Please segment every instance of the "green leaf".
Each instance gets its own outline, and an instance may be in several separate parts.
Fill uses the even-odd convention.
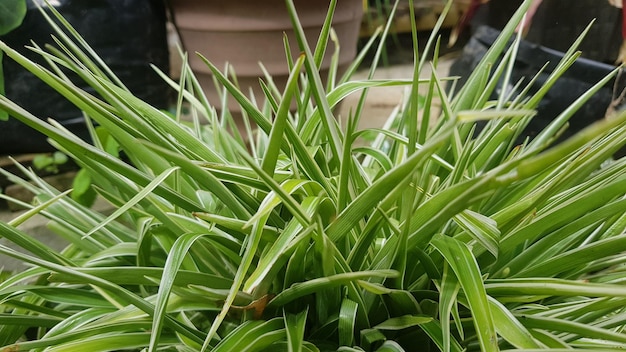
[[[244,281],[248,271],[251,267],[255,256],[256,256],[263,230],[270,215],[270,212],[262,212],[262,215],[254,221],[252,231],[242,248],[242,260],[236,271],[233,282],[223,307],[219,314],[214,319],[208,334],[202,347],[203,350],[208,347],[227,314]],[[260,212],[264,209],[262,206]]]
[[[22,248],[38,256],[42,259],[58,264],[68,264],[72,262],[48,246],[40,241],[10,225],[0,221],[0,235]]]
[[[506,350],[502,350],[502,352],[544,352],[547,350],[545,349],[508,349]],[[578,351],[599,352],[614,352],[617,350],[615,349],[610,349],[612,348],[604,349],[595,347],[591,349],[577,349]],[[548,351],[555,352],[570,352],[573,350],[570,348],[552,348]]]
[[[105,268],[91,268],[87,267],[83,268],[75,268],[76,271],[90,276],[97,277],[115,284],[122,285],[138,284],[141,285],[153,285],[158,286],[158,279],[164,275],[164,268],[131,266],[133,267],[119,267],[109,266]],[[175,286],[201,285],[205,284],[215,289],[228,289],[232,283],[232,280],[215,275],[185,270],[177,270],[174,280]],[[52,273],[49,277],[50,282],[81,283],[89,283],[77,277],[61,273]],[[209,234],[204,235],[209,237]]]
[[[449,352],[451,347],[450,318],[453,308],[457,303],[457,296],[461,286],[460,285],[458,280],[450,270],[450,266],[445,264],[440,286],[439,316],[443,340],[443,346],[442,350],[445,352]]]
[[[60,303],[80,306],[87,307],[108,308],[112,307],[111,303],[98,294],[96,293],[84,290],[78,289],[59,287],[40,287],[34,286],[32,287],[25,287],[24,289],[37,295],[50,302]]]
[[[123,173],[127,187],[127,179],[135,180],[141,185],[146,185],[151,181],[146,174],[128,166],[128,165],[93,147],[84,142],[79,141],[44,123],[36,117],[30,114],[15,104],[9,101],[4,97],[0,95],[0,105],[4,105],[14,117],[45,134],[64,146],[68,152],[75,157],[79,156],[80,161],[90,166],[94,166],[98,168],[106,168],[107,172],[106,174],[113,182],[117,176]],[[201,208],[185,197],[166,187],[156,187],[155,193],[173,201],[188,209],[196,210]],[[3,43],[0,41],[0,46],[4,51]],[[16,60],[21,60],[18,56]]]
[[[164,266],[156,302],[151,331],[152,331],[149,347],[149,351],[154,351],[158,348],[162,330],[164,318],[167,313],[166,309],[168,298],[174,285],[176,277],[183,260],[189,251],[191,247],[195,242],[207,234],[192,234],[186,234],[178,238],[172,247],[168,255],[167,260]]]
[[[489,305],[494,321],[497,333],[501,336],[508,342],[515,347],[521,349],[525,349],[542,348],[543,346],[535,340],[531,334],[503,304],[488,296],[489,301]]]
[[[150,144],[148,146],[156,151],[164,157],[180,167],[182,171],[188,174],[206,189],[210,189],[212,193],[216,195],[223,203],[241,219],[249,219],[250,213],[246,206],[249,201],[253,201],[244,195],[235,187],[229,188],[227,184],[222,183],[219,179],[209,172],[199,166],[191,160],[183,156],[165,149],[160,146]],[[202,208],[198,206],[192,211],[198,211]]]
[[[259,260],[257,267],[249,276],[244,285],[244,290],[248,291],[258,286],[266,277],[276,264],[280,262],[281,257],[287,254],[309,237],[308,234],[315,230],[313,226],[304,227],[297,219],[294,219],[285,226],[283,231],[273,242],[271,246],[262,256]],[[307,217],[312,217],[318,212],[318,208],[324,199],[320,197],[306,197],[302,202],[301,206]],[[263,203],[264,207],[268,207],[268,211],[272,209],[269,205],[273,202],[267,200],[279,200],[271,192]],[[256,218],[259,213],[254,215]],[[283,185],[285,188],[289,185]]]
[[[117,218],[131,209],[139,202],[146,197],[152,194],[153,190],[161,184],[168,177],[174,172],[178,170],[178,167],[172,167],[167,170],[157,177],[144,188],[140,191],[132,198],[128,202],[118,209],[106,219],[97,226],[84,235],[84,237],[88,237],[102,228],[106,226]]]
[[[570,270],[581,265],[585,265],[594,261],[603,259],[612,255],[623,253],[626,249],[626,235],[621,235],[599,241],[564,252],[551,258],[545,260],[522,271],[516,276],[525,277],[534,277],[539,275],[544,276],[553,276],[559,273]]]
[[[283,315],[285,320],[284,324],[286,329],[288,346],[288,352],[297,352],[303,349],[305,329],[306,325],[306,321],[308,313],[308,309],[303,311],[296,314],[289,314],[283,311]]]
[[[400,330],[408,328],[417,326],[431,322],[434,319],[431,317],[423,316],[407,315],[404,316],[398,317],[388,319],[382,323],[381,323],[373,327],[376,329],[383,330]]]
[[[365,279],[372,277],[386,278],[389,277],[397,277],[398,273],[393,270],[377,270],[373,271],[368,271],[344,273],[332,275],[294,284],[274,297],[267,306],[270,307],[279,307],[298,298],[329,288],[347,284],[354,281]]]
[[[342,238],[362,219],[364,215],[372,209],[379,201],[378,195],[387,194],[399,185],[402,185],[408,178],[413,170],[423,163],[436,150],[446,142],[452,131],[451,126],[450,129],[440,135],[435,137],[403,163],[399,165],[381,177],[354,199],[345,210],[340,213],[335,221],[329,225],[326,231],[331,240],[336,241]]]
[[[293,27],[300,49],[305,55],[305,60],[304,64],[307,74],[312,94],[320,113],[323,130],[327,136],[333,157],[341,159],[342,141],[343,137],[330,107],[324,90],[319,72],[317,58],[323,55],[324,46],[316,48],[316,57],[314,57],[309,46],[305,36],[303,26],[297,17],[297,12],[293,0],[288,0],[286,3],[291,19]],[[326,21],[332,18],[332,12],[329,12],[329,17]]]
[[[509,21],[498,38],[489,48],[489,49],[482,58],[476,69],[469,76],[464,86],[455,99],[455,109],[462,110],[472,107],[477,95],[482,93],[482,90],[476,88],[481,86],[479,83],[484,73],[483,69],[489,67],[495,63],[509,40],[531,4],[533,0],[525,0],[520,6]]]
[[[42,154],[38,154],[33,158],[32,162],[35,169],[42,170],[46,169],[46,168],[54,163],[54,161],[52,157],[48,155]]]
[[[438,321],[434,320],[430,322],[419,325],[426,333],[435,343],[438,346],[440,350],[444,350],[445,339],[450,339],[450,345],[449,347],[451,352],[460,352],[464,351],[464,350],[454,336],[455,335],[450,335],[449,337],[445,337],[440,325]]]
[[[362,280],[358,280],[357,282],[361,287],[369,292],[374,294],[377,295],[389,294],[393,292],[394,290],[386,287],[380,284],[370,282]]]
[[[114,335],[121,336],[127,334],[131,331],[144,328],[149,329],[149,322],[140,322],[135,320],[130,322],[113,323],[93,326],[83,327],[79,329],[73,329],[69,331],[59,331],[58,328],[61,324],[57,324],[57,328],[55,328],[54,333],[49,333],[43,338],[38,340],[21,342],[17,345],[11,346],[6,346],[9,348],[14,347],[18,347],[22,350],[30,350],[50,348],[52,346],[63,346],[63,348],[68,348],[64,344],[71,343],[78,340],[87,340],[91,338],[98,338],[98,336]],[[81,319],[78,313],[72,318],[77,319]],[[103,314],[94,314],[96,318]]]
[[[473,322],[477,333],[479,342],[483,351],[498,351],[496,330],[491,312],[489,308],[487,295],[483,283],[479,268],[475,259],[466,245],[452,238],[441,235],[436,235],[431,242],[431,243],[443,256],[454,272],[468,301],[473,318]]]
[[[215,347],[212,351],[215,352],[246,351],[260,351],[277,341],[282,341],[286,336],[284,321],[282,318],[275,318],[268,321],[247,321],[237,327],[234,331],[223,338]]]
[[[401,347],[402,346],[394,341],[386,340],[381,347],[376,350],[376,352],[402,352],[406,351]]]
[[[343,299],[341,305],[339,313],[339,320],[338,324],[339,336],[339,344],[342,346],[350,346],[354,345],[354,338],[356,330],[355,327],[357,311],[358,311],[358,304],[351,300],[347,299]]]
[[[360,337],[361,345],[366,351],[373,350],[376,346],[381,345],[387,338],[381,331],[377,329],[365,329],[360,332],[361,339]]]
[[[465,210],[454,217],[455,222],[469,235],[483,246],[496,258],[498,257],[499,241],[501,234],[496,222],[491,218],[470,210]]]
[[[88,206],[93,205],[96,199],[97,195],[96,191],[92,187],[92,180],[88,170],[86,169],[80,169],[75,176],[72,183],[72,188],[71,197],[75,200],[80,203]]]
[[[582,338],[603,340],[616,342],[622,344],[626,344],[626,336],[622,333],[613,331],[592,325],[579,323],[574,321],[570,321],[559,319],[555,319],[537,316],[527,316],[525,315],[518,318],[521,323],[528,328],[540,329],[562,333],[567,333],[572,334],[566,339],[568,340],[581,339]]]
[[[43,211],[50,206],[57,202],[71,192],[71,190],[66,190],[68,191],[63,192],[36,206],[20,215],[13,218],[9,223],[9,225],[17,227],[29,219]]]
[[[534,278],[512,279],[501,280],[495,279],[488,280],[485,284],[485,288],[490,296],[496,297],[533,296],[539,297],[544,296],[576,296],[599,297],[626,297],[626,287],[621,285],[601,284],[580,281],[546,278]]]
[[[529,177],[555,164],[557,164],[572,153],[598,138],[598,137],[619,126],[624,124],[626,120],[626,111],[621,111],[620,113],[613,116],[609,119],[602,119],[586,127],[567,140],[555,146],[533,158],[525,160],[519,164],[515,171],[516,171],[515,177],[522,179]]]
[[[0,3],[0,36],[4,35],[7,33],[20,26],[26,14],[27,8],[26,4],[26,0],[5,0]]]
[[[63,319],[57,318],[29,315],[9,314],[4,314],[0,314],[0,321],[2,321],[2,325],[16,326],[37,327],[43,327],[50,328],[54,326]]]
[[[262,168],[268,175],[273,176],[281,147],[286,124],[290,123],[288,116],[291,103],[292,97],[296,89],[296,85],[299,77],[301,68],[305,58],[301,55],[295,63],[294,67],[291,71],[284,94],[277,112],[276,113],[276,117],[269,136],[269,140],[262,164]]]
[[[124,350],[141,348],[146,345],[150,337],[150,332],[133,332],[135,333],[113,334],[115,335],[93,337],[86,339],[75,339],[70,342],[59,346],[49,348],[46,350],[57,352],[86,351],[103,352],[115,350]],[[164,345],[170,344],[176,342],[178,339],[169,337],[169,338],[163,340]]]
[[[10,256],[25,262],[45,268],[49,270],[65,274],[76,278],[79,280],[84,281],[113,293],[118,297],[129,302],[143,311],[149,314],[153,313],[154,309],[153,305],[136,295],[136,294],[102,279],[87,274],[83,274],[74,270],[70,267],[50,262],[18,252],[0,244],[0,253],[6,255]],[[185,336],[197,342],[202,341],[195,332],[169,317],[165,317],[166,325],[174,329]]]

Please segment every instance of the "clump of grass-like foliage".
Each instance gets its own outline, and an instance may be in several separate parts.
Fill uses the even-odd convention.
[[[626,346],[626,254],[626,159],[613,160],[611,156],[626,143],[626,112],[590,126],[563,143],[548,148],[575,109],[611,76],[580,98],[536,138],[522,145],[514,144],[544,94],[579,54],[572,48],[540,90],[531,96],[522,81],[515,94],[489,101],[498,81],[508,79],[516,46],[507,44],[530,1],[525,1],[464,87],[447,94],[444,77],[418,78],[426,62],[426,53],[416,53],[414,77],[407,80],[349,80],[356,65],[324,88],[317,69],[328,43],[330,15],[314,50],[306,45],[292,1],[287,0],[303,54],[290,62],[292,75],[285,88],[266,84],[267,104],[259,106],[208,61],[218,82],[241,107],[244,116],[259,127],[258,134],[240,139],[228,114],[217,114],[186,65],[180,82],[168,81],[178,92],[178,110],[173,117],[133,97],[59,17],[56,35],[62,49],[33,47],[49,62],[49,69],[35,64],[0,42],[0,48],[83,110],[86,117],[106,133],[95,133],[93,146],[80,140],[51,120],[45,123],[2,96],[0,106],[16,118],[48,136],[53,144],[78,163],[98,194],[116,208],[109,216],[81,205],[24,169],[32,184],[10,175],[37,195],[31,211],[9,223],[0,223],[0,235],[26,251],[19,251],[0,244],[0,254],[19,259],[30,267],[0,282],[0,345],[8,350],[63,351],[430,351],[566,350],[611,351]],[[342,129],[332,110],[347,95],[387,85],[406,85],[409,93],[383,129],[358,131],[362,101]],[[70,245],[58,253],[15,227],[36,213],[50,218],[50,228]],[[98,92],[98,98],[76,88],[58,69],[71,70]],[[430,66],[437,67],[438,42],[434,33],[426,47],[435,54]],[[189,104],[192,123],[180,122],[180,112],[184,104]],[[366,132],[377,136],[368,146],[354,142]],[[475,120],[490,120],[479,133],[474,132]],[[441,102],[440,113],[431,108],[435,98]],[[120,151],[127,157],[122,160],[112,155]],[[289,111],[295,99],[297,111]]]

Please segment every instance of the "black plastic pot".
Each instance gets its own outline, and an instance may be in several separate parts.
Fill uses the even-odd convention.
[[[532,137],[542,130],[555,118],[585,92],[612,71],[615,66],[583,58],[579,58],[556,83],[539,104],[537,114],[521,136],[520,141],[527,136]],[[523,78],[525,82],[529,82],[547,62],[549,64],[533,85],[529,95],[537,91],[544,83],[564,54],[558,51],[525,41],[521,41],[511,78],[513,84]],[[463,84],[501,32],[486,26],[479,27],[464,48],[462,55],[451,66],[450,75],[462,77],[459,84]],[[614,98],[615,92],[619,94],[624,87],[624,83],[622,79],[616,86],[614,81],[607,84],[585,104],[569,121],[569,127],[560,139],[565,139],[596,120],[602,119]],[[492,98],[496,98],[496,94],[504,88],[500,84]]]
[[[156,107],[165,108],[169,99],[169,91],[165,83],[152,69],[149,65],[154,64],[166,73],[169,69],[169,58],[165,25],[166,20],[164,3],[160,0],[57,0],[50,2],[77,30],[112,70],[134,94]],[[5,56],[3,63],[6,84],[5,95],[41,119],[53,118],[81,137],[88,139],[88,133],[81,112],[52,89],[9,58]],[[52,42],[51,35],[52,29],[31,0],[28,0],[28,11],[23,23],[19,28],[0,38],[11,47],[20,51],[33,60],[44,64],[39,56],[24,48],[32,40],[41,46]],[[44,136],[30,129],[12,117],[8,122],[0,122],[0,155],[51,151],[52,147],[47,143]],[[93,92],[76,78],[75,83],[88,91]]]
[[[622,16],[621,10],[611,5],[605,0],[601,1],[595,0],[544,0],[536,12],[526,40],[560,51],[567,51],[574,41],[583,31],[587,25],[595,21],[579,47],[583,57],[596,61],[613,64],[617,58],[620,46],[623,40],[621,33]]]
[[[583,57],[597,61],[611,64],[616,60],[620,46],[622,42],[621,31],[622,18],[621,10],[613,6],[607,0],[543,0],[532,19],[532,23],[525,38],[527,41],[560,51],[566,51],[591,21],[595,21],[579,47]],[[503,29],[513,14],[524,0],[491,0],[479,8],[472,22],[475,28],[485,25],[499,30]]]

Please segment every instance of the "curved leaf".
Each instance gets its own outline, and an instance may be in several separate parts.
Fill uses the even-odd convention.
[[[475,259],[466,245],[452,238],[441,235],[436,235],[431,242],[434,248],[438,250],[453,270],[459,282],[468,301],[473,318],[473,323],[477,332],[478,338],[482,351],[491,351],[495,352],[499,351],[495,326],[491,312],[489,308],[487,295],[485,289],[478,265]]]

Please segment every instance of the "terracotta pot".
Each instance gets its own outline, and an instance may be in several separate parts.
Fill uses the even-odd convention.
[[[251,86],[257,99],[261,99],[263,94],[259,86],[259,78],[264,76],[258,62],[261,62],[272,76],[279,89],[283,88],[288,76],[288,69],[284,53],[283,34],[287,33],[292,50],[292,54],[295,58],[299,53],[298,47],[284,0],[170,0],[175,22],[185,50],[189,52],[190,65],[198,77],[213,106],[220,107],[209,69],[194,53],[199,52],[221,69],[228,63],[234,68],[241,88],[246,93]],[[340,56],[340,69],[347,67],[356,55],[356,49],[362,15],[362,0],[339,0],[333,19],[333,27],[337,33],[341,47]],[[295,0],[295,5],[310,46],[314,48],[322,25],[325,18],[330,0]],[[330,43],[322,68],[322,78],[330,63],[330,58],[335,46]],[[235,109],[234,99],[230,99],[230,108]]]

